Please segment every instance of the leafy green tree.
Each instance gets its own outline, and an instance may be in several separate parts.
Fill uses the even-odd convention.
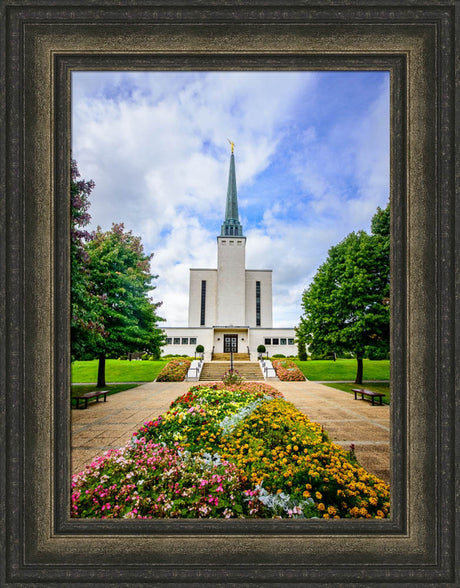
[[[85,246],[91,238],[91,234],[85,228],[89,223],[91,218],[88,211],[90,206],[89,196],[95,185],[92,180],[88,181],[81,179],[76,161],[72,159],[70,170],[71,243],[70,249],[71,265],[71,352],[73,360],[84,357],[85,351],[93,346],[100,339],[103,329],[98,317],[95,307],[95,299],[91,292],[89,267],[88,269],[89,256]]]
[[[150,274],[150,261],[153,255],[146,255],[140,238],[133,235],[131,231],[125,232],[123,224],[113,224],[111,230],[103,232],[99,226],[86,246],[89,257],[88,267],[90,272],[92,295],[97,298],[97,312],[103,328],[102,336],[94,343],[93,352],[99,357],[98,378],[97,386],[105,386],[105,357],[116,357],[127,352],[146,351],[159,358],[161,346],[164,342],[164,334],[158,327],[158,322],[164,320],[157,315],[157,310],[161,303],[154,303],[148,295],[155,288],[150,282],[158,277]]]
[[[372,234],[376,235],[380,235],[389,239],[390,237],[390,204],[388,203],[386,207],[382,210],[379,206],[376,213],[373,217],[371,223],[371,228]]]
[[[363,377],[363,358],[367,352],[382,356],[387,354],[389,349],[389,328],[390,310],[389,306],[390,286],[389,263],[389,236],[380,234],[375,226],[376,234],[370,235],[362,231],[350,234],[340,243],[330,249],[327,260],[319,269],[308,289],[303,293],[302,304],[304,314],[301,319],[300,330],[314,353],[343,352],[352,352],[357,359],[357,373],[355,382],[361,385]],[[378,213],[380,220],[382,215]]]

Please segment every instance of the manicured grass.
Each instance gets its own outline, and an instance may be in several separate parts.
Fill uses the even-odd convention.
[[[93,384],[84,384],[82,385],[73,385],[71,388],[71,394],[73,397],[80,396],[88,392],[99,390],[108,390],[108,396],[113,394],[135,388],[140,384],[111,384],[107,385],[102,388],[99,388]]]
[[[126,360],[106,359],[106,382],[146,382],[155,380],[158,374],[166,364],[168,360],[151,361],[145,360],[136,360],[130,361]],[[97,381],[98,360],[92,360],[90,361],[76,361],[72,363],[72,377],[71,379],[73,383],[88,383]]]
[[[301,370],[308,380],[315,381],[349,380],[354,381],[356,377],[357,367],[357,361],[354,359],[338,359],[335,361],[332,360],[294,361]],[[389,360],[371,360],[363,359],[363,380],[389,380],[390,376],[390,364]]]
[[[384,393],[386,395],[383,399],[383,404],[390,404],[390,387],[389,383],[368,383],[361,385],[354,384],[350,383],[331,383],[329,384],[324,384],[330,387],[347,392],[354,395],[354,394],[351,390],[354,388],[363,388],[371,391]],[[365,399],[369,402],[371,400]]]

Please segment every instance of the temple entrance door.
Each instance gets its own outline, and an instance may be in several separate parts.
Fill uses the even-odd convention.
[[[238,336],[236,335],[224,335],[224,353],[237,353],[238,347]]]

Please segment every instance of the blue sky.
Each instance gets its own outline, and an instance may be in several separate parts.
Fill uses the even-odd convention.
[[[230,152],[227,137],[234,141],[240,218],[247,240],[247,269],[273,269],[273,304],[274,326],[296,326],[301,314],[301,295],[327,256],[328,249],[354,230],[368,230],[377,206],[384,207],[389,199],[389,72],[72,72],[72,152],[84,179],[93,179],[96,185],[91,197],[92,226],[109,229],[113,222],[121,222],[142,238],[146,252],[153,252],[152,273],[158,274],[153,299],[162,301],[161,313],[168,326],[186,326],[188,314],[188,280],[190,267],[216,267],[216,239],[224,217]]]

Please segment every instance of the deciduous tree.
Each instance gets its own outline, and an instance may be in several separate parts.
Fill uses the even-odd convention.
[[[86,228],[91,219],[89,212],[90,203],[89,197],[95,185],[92,180],[88,181],[81,179],[76,161],[72,159],[70,173],[71,242],[70,246],[71,268],[71,354],[73,359],[78,359],[84,357],[86,351],[92,347],[101,336],[102,328],[95,306],[97,301],[91,291],[91,280],[88,266],[89,256],[85,244],[91,239],[91,235]]]
[[[123,224],[113,224],[111,230],[103,232],[99,226],[86,246],[88,253],[93,295],[98,299],[98,315],[103,327],[102,337],[95,343],[94,350],[99,358],[98,386],[105,386],[105,356],[114,357],[136,351],[147,351],[155,355],[160,356],[160,346],[164,344],[164,334],[158,327],[158,322],[164,320],[156,314],[161,302],[153,302],[148,294],[156,288],[150,283],[157,277],[150,273],[150,261],[153,255],[146,255],[140,238],[133,235],[131,231],[125,231]]]
[[[329,250],[328,258],[319,269],[308,289],[303,293],[302,304],[304,313],[301,319],[300,331],[310,344],[310,350],[316,353],[337,352],[352,352],[357,359],[357,370],[356,383],[362,384],[363,372],[363,358],[365,354],[386,355],[389,349],[389,328],[390,310],[389,306],[390,286],[389,263],[389,227],[386,223],[386,219],[389,215],[389,207],[384,211],[378,211],[373,220],[374,234],[370,235],[363,231],[351,233],[340,243]]]
[[[127,352],[144,351],[160,356],[160,346],[165,343],[163,332],[158,327],[158,322],[164,320],[157,315],[157,310],[161,303],[152,301],[149,295],[155,288],[150,282],[158,277],[150,274],[150,261],[153,255],[145,255],[140,237],[134,236],[131,231],[124,231],[124,224],[113,224],[111,230],[103,232],[99,226],[86,246],[89,257],[88,265],[91,278],[91,293],[97,300],[97,313],[103,328],[102,335],[92,348],[99,358],[98,386],[105,386],[105,356],[116,357]]]

